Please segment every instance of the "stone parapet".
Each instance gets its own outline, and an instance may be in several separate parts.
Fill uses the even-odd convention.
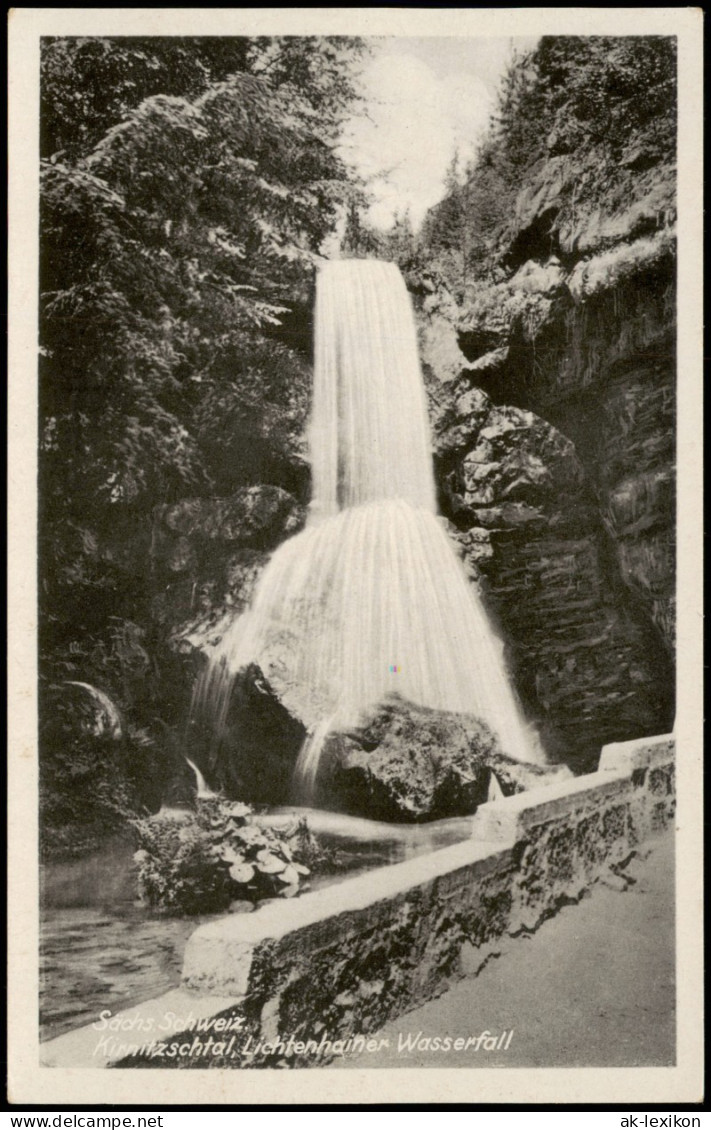
[[[472,836],[463,842],[350,879],[290,901],[271,903],[248,915],[232,915],[201,926],[191,935],[186,948],[181,989],[113,1017],[114,1031],[90,1026],[44,1044],[46,1066],[199,1067],[312,1066],[344,1053],[349,1039],[368,1037],[389,1020],[444,992],[457,977],[473,974],[486,963],[501,936],[530,932],[564,905],[580,898],[598,879],[615,873],[646,839],[664,828],[674,815],[674,738],[668,735],[604,747],[598,772],[559,782],[481,805],[471,822]]]

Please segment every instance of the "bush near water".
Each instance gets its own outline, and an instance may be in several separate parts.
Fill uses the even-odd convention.
[[[318,858],[318,848],[306,827],[298,823],[284,833],[261,827],[251,821],[252,810],[249,806],[217,797],[198,798],[196,809],[176,816],[160,815],[134,822],[139,846],[134,858],[138,871],[138,885],[141,898],[152,908],[172,913],[197,914],[224,911],[234,902],[254,903],[267,898],[294,897],[312,872],[302,860]]]

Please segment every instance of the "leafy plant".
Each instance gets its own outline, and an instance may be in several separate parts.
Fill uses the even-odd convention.
[[[218,797],[198,798],[196,810],[176,819],[160,815],[135,822],[140,847],[134,857],[138,867],[138,883],[141,896],[151,907],[173,913],[194,914],[225,910],[234,901],[256,902],[266,898],[292,897],[300,892],[311,869],[300,860],[299,841],[254,823],[250,806]]]

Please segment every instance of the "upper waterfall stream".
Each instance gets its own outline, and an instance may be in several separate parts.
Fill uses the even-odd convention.
[[[219,735],[226,721],[234,678],[248,664],[257,663],[268,679],[276,681],[283,704],[295,707],[309,732],[295,770],[295,788],[301,800],[312,801],[323,743],[329,731],[354,727],[393,690],[418,705],[479,716],[497,735],[504,751],[520,761],[543,761],[537,735],[524,719],[506,671],[502,644],[492,629],[476,589],[469,582],[437,511],[430,431],[412,305],[401,274],[395,264],[366,260],[330,261],[319,270],[316,305],[314,390],[310,435],[313,492],[306,529],[278,547],[263,573],[250,607],[227,628],[194,692],[193,711],[208,712]]]

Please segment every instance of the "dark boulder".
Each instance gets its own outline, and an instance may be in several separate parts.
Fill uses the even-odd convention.
[[[215,735],[209,714],[199,715],[192,721],[188,736],[189,755],[199,767],[212,788],[221,790],[229,796],[251,803],[283,804],[289,802],[293,770],[306,733],[303,723],[290,713],[258,666],[253,663],[238,673],[234,681],[224,731],[220,736]]]
[[[330,735],[324,747],[319,802],[353,814],[381,820],[414,822],[470,814],[489,798],[494,775],[493,793],[507,795],[543,785],[569,771],[559,766],[543,767],[517,762],[502,753],[491,730],[477,718],[418,706],[393,695],[380,705],[368,722],[356,730]]]

